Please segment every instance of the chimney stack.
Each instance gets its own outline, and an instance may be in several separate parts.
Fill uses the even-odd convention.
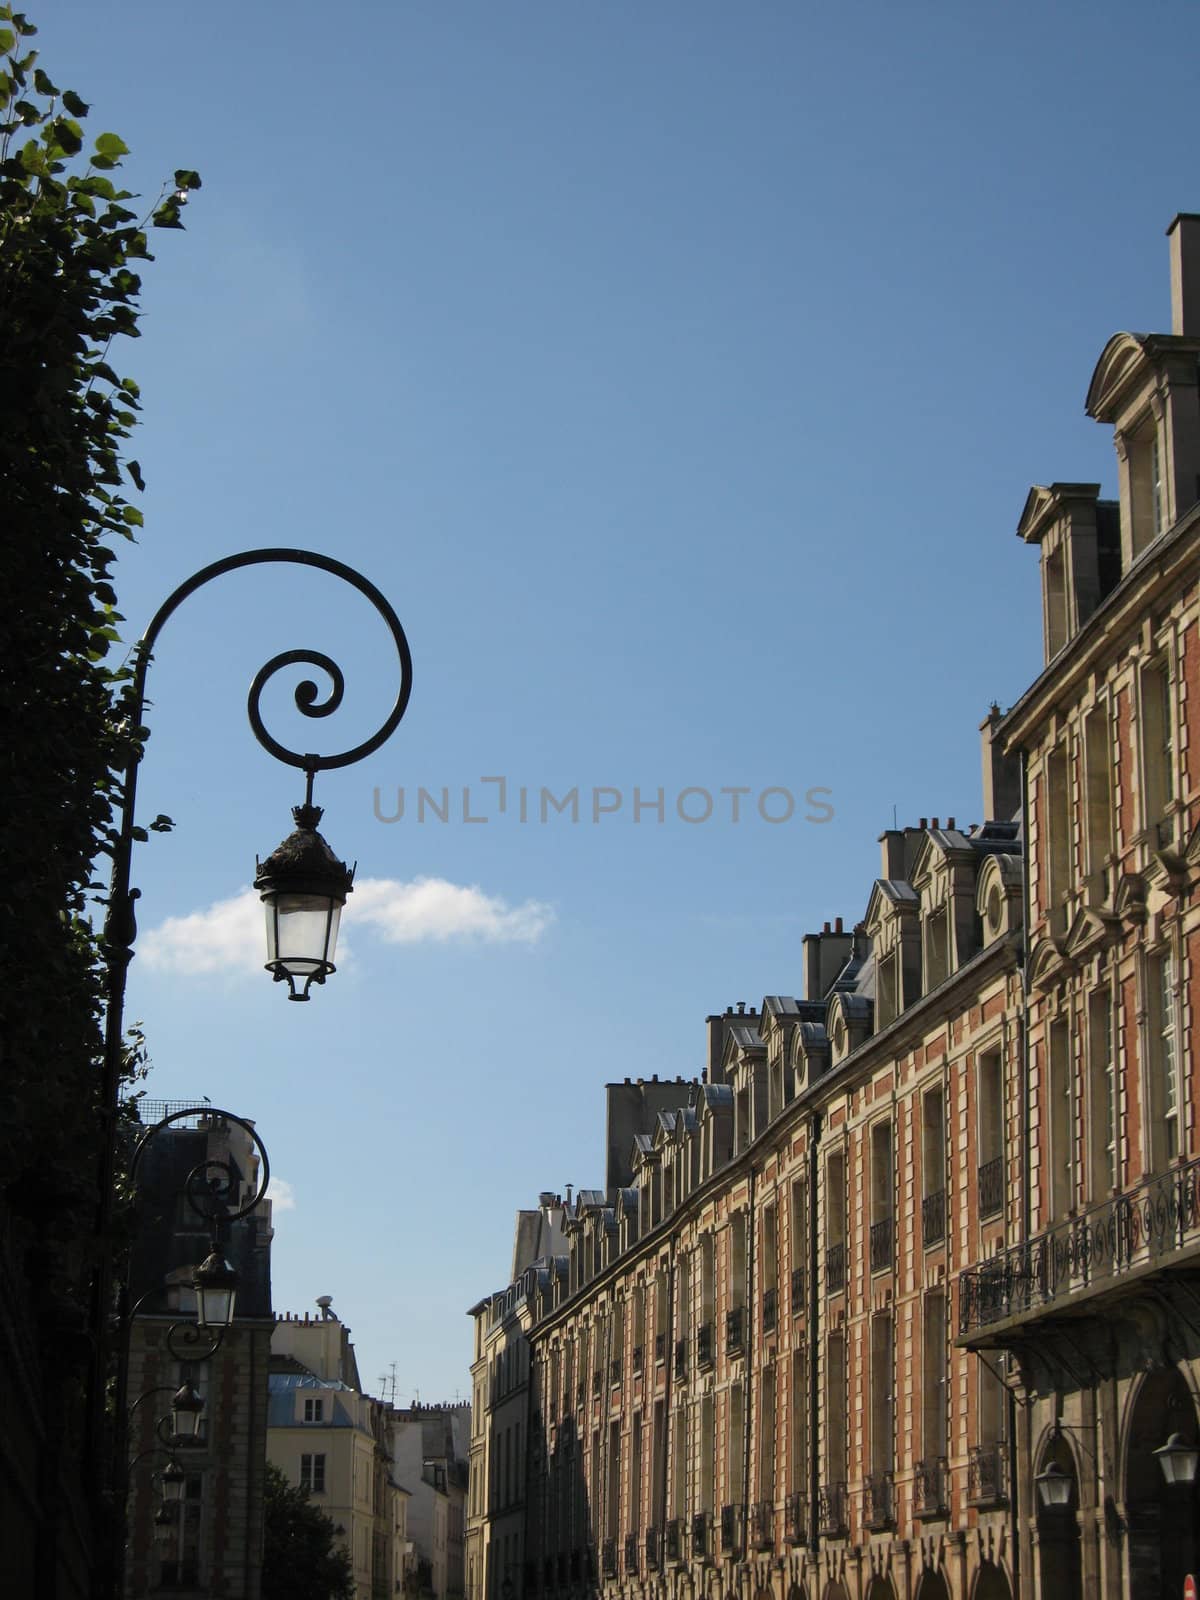
[[[1200,215],[1180,212],[1166,230],[1170,243],[1171,307],[1172,317],[1171,332],[1175,335],[1200,335]]]
[[[1007,756],[1002,751],[995,732],[1001,719],[1000,706],[993,704],[986,719],[980,726],[982,741],[982,770],[984,822],[1013,820],[1020,812],[1021,800],[1019,758],[1015,755]]]

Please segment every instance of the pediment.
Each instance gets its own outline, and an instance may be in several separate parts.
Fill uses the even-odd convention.
[[[1099,498],[1100,485],[1093,483],[1056,483],[1049,486],[1034,485],[1029,492],[1016,531],[1018,537],[1031,544],[1040,544],[1051,527],[1072,502],[1088,501],[1093,502]]]
[[[1146,336],[1126,332],[1114,335],[1107,343],[1098,361],[1090,383],[1085,404],[1085,412],[1099,422],[1115,422],[1117,411],[1133,381],[1139,378],[1146,361]]]
[[[1144,881],[1139,874],[1123,873],[1119,879],[1114,897],[1114,913],[1123,920],[1138,925],[1143,924],[1147,917],[1146,890]]]
[[[1075,960],[1080,958],[1095,945],[1109,938],[1109,928],[1094,911],[1084,908],[1077,913],[1066,933],[1063,943],[1063,953],[1068,959]]]
[[[1052,940],[1045,938],[1036,941],[1030,956],[1030,982],[1036,987],[1043,990],[1051,988],[1061,977],[1064,963],[1062,954]]]
[[[1017,536],[1028,543],[1040,543],[1050,519],[1048,514],[1054,508],[1054,495],[1047,486],[1034,485],[1029,490],[1016,530]]]

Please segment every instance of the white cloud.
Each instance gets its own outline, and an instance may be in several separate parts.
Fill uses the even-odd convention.
[[[268,1187],[267,1196],[271,1200],[274,1212],[290,1211],[295,1210],[296,1204],[293,1187],[290,1183],[272,1174]]]
[[[343,928],[369,929],[388,943],[442,943],[453,940],[535,944],[555,918],[553,910],[547,903],[529,900],[513,906],[475,886],[457,885],[441,878],[419,878],[409,882],[369,878],[358,881],[343,913]],[[259,896],[251,889],[187,915],[170,918],[140,936],[138,950],[146,965],[154,970],[185,975],[262,971],[264,959],[263,913]],[[338,964],[346,963],[350,952],[344,933],[339,943]]]
[[[252,888],[234,897],[213,903],[207,909],[167,920],[139,937],[138,954],[153,970],[189,974],[261,970],[264,964],[265,942],[262,905],[258,894]]]
[[[477,939],[491,943],[535,943],[554,919],[553,909],[546,903],[531,900],[511,907],[501,898],[487,895],[477,886],[459,886],[440,878],[419,878],[407,883],[394,880],[369,879],[357,886],[345,912],[346,920],[375,928],[388,943],[444,942],[453,939]]]

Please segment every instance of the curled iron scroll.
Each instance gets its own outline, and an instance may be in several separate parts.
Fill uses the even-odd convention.
[[[252,1122],[209,1104],[186,1108],[170,1114],[147,1129],[136,1144],[130,1164],[130,1180],[134,1179],[146,1147],[162,1131],[172,1125],[190,1118],[202,1119],[209,1125],[223,1121],[237,1124],[248,1134],[257,1150],[260,1164],[259,1179],[251,1198],[231,1208],[227,1204],[220,1190],[224,1188],[235,1193],[236,1174],[230,1163],[205,1160],[189,1173],[185,1188],[186,1198],[195,1211],[209,1220],[215,1220],[212,1206],[206,1209],[194,1197],[195,1190],[202,1187],[220,1205],[219,1220],[223,1223],[233,1222],[251,1213],[264,1198],[269,1184],[270,1166],[266,1149]],[[204,1173],[216,1169],[227,1175],[229,1184],[220,1183],[215,1193],[212,1185],[204,1182]]]
[[[344,676],[336,662],[321,652],[309,649],[288,651],[275,656],[256,674],[249,692],[247,707],[251,727],[259,743],[279,761],[311,773],[348,766],[371,754],[386,742],[405,714],[412,689],[413,666],[409,644],[396,612],[382,592],[359,572],[338,560],[310,551],[272,547],[240,553],[207,566],[174,591],[155,616],[139,644],[137,693],[141,696],[145,669],[162,626],[182,601],[212,579],[251,565],[282,563],[300,565],[324,571],[344,581],[370,601],[389,629],[399,659],[400,679],[393,707],[376,733],[349,750],[327,756],[290,750],[267,732],[258,707],[265,684],[282,668],[302,663],[314,666],[328,676],[331,686],[324,700],[312,679],[303,679],[294,692],[295,703],[302,716],[324,718],[338,709],[344,696]]]

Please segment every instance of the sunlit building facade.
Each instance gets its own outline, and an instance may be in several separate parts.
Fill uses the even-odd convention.
[[[1200,1559],[1195,1468],[1200,1446],[1200,1083],[1197,1078],[1200,838],[1200,217],[1171,225],[1172,334],[1115,336],[1103,351],[1086,399],[1089,415],[1115,429],[1120,497],[1106,503],[1094,484],[1060,483],[1031,490],[1016,531],[1040,552],[1046,660],[1038,678],[1007,713],[994,706],[982,723],[982,824],[932,817],[882,834],[880,872],[853,927],[834,921],[804,940],[800,989],[708,1018],[707,1056],[693,1081],[609,1084],[605,1184],[562,1204],[564,1248],[513,1271],[529,1374],[521,1600],[1011,1600],[1174,1596]],[[476,1307],[479,1355],[504,1334],[495,1296]],[[494,1449],[482,1410],[472,1460]],[[490,1584],[471,1600],[509,1600]]]

